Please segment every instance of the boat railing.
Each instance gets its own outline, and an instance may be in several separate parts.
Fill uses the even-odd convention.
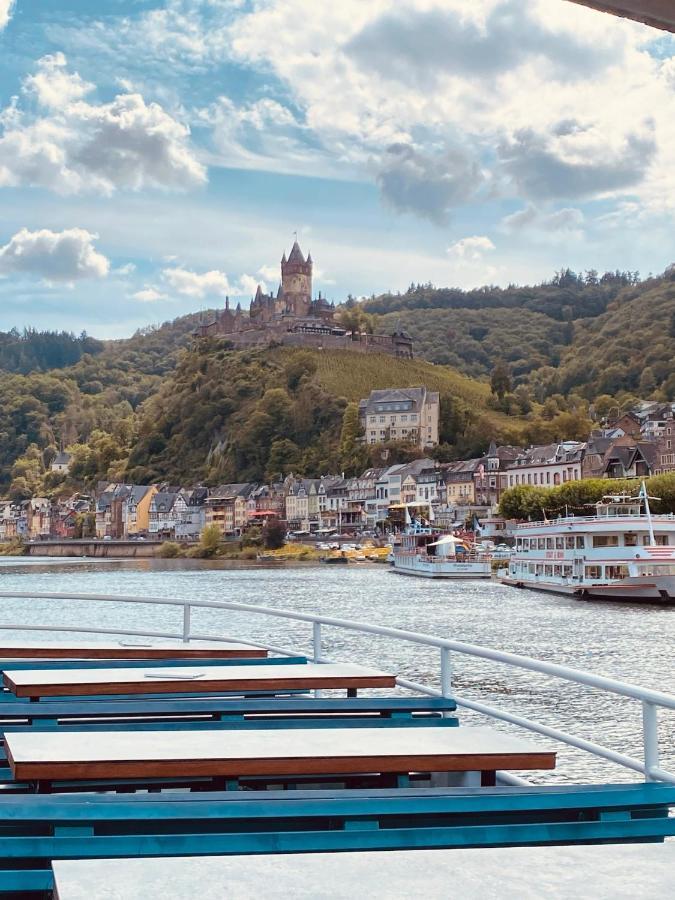
[[[182,626],[176,631],[96,627],[14,624],[0,623],[0,631],[56,632],[140,637],[145,638],[178,639],[186,643],[192,640],[242,643],[267,649],[280,655],[296,656],[299,649],[281,647],[245,637],[199,632],[192,628],[192,610],[197,609],[225,610],[311,624],[312,658],[317,663],[332,662],[323,655],[322,643],[324,627],[377,636],[437,649],[439,688],[397,676],[397,684],[405,689],[427,695],[453,698],[459,706],[565,744],[641,774],[646,781],[659,781],[675,784],[675,773],[660,766],[658,731],[658,709],[675,710],[675,695],[631,684],[590,672],[492,648],[391,627],[327,616],[228,601],[162,597],[56,592],[17,592],[1,591],[0,599],[55,600],[114,603],[172,607],[182,609]],[[490,661],[533,672],[640,702],[642,710],[642,758],[639,759],[520,715],[456,694],[453,687],[453,653]],[[509,773],[500,773],[500,781],[513,784],[528,784],[524,780]]]
[[[624,519],[627,520],[643,520],[647,522],[649,517],[644,513],[638,513],[629,515],[620,515],[612,516],[608,515],[578,516],[572,515],[559,517],[545,521],[529,521],[517,523],[514,528],[518,529],[547,527],[563,525],[598,523],[606,523]],[[671,522],[675,521],[675,514],[671,513],[665,514],[652,514],[651,519],[655,524],[662,522]]]

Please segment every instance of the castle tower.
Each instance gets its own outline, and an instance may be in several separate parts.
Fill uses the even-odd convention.
[[[312,262],[310,254],[306,261],[296,240],[287,260],[285,256],[281,260],[282,290],[287,312],[293,315],[303,317],[309,315],[312,297]]]

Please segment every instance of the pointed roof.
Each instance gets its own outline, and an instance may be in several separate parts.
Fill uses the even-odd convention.
[[[282,265],[286,263],[287,262],[287,258],[285,252],[285,250],[282,256],[282,260],[281,261]]]
[[[307,257],[306,262],[308,263],[312,263],[311,251],[310,253],[309,251]]]
[[[255,296],[255,300],[259,300],[262,296],[262,291],[261,286],[262,285],[258,284]]]
[[[300,249],[297,239],[293,245],[292,249],[288,258],[288,263],[300,263],[304,264],[306,262]]]

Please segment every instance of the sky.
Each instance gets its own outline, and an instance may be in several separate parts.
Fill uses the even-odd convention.
[[[659,272],[675,261],[675,37],[560,0],[345,0],[329,4],[308,0],[0,0],[0,328],[55,328],[112,338],[198,310],[223,305],[226,295],[247,307],[257,284],[276,291],[281,254],[297,239],[314,260],[314,289],[335,300],[401,290],[414,281],[456,287],[538,282],[560,268]]]

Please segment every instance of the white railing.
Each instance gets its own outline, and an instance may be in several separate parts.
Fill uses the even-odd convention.
[[[93,627],[13,624],[0,624],[0,630],[73,633],[178,639],[187,643],[192,640],[242,643],[267,649],[280,655],[296,656],[299,651],[240,637],[198,633],[192,630],[191,614],[192,608],[226,610],[308,623],[312,626],[313,660],[318,663],[330,662],[322,653],[323,626],[393,639],[439,649],[439,689],[397,676],[397,685],[426,695],[453,698],[457,705],[563,743],[642,774],[647,781],[662,781],[675,784],[675,774],[660,767],[659,757],[657,709],[675,710],[675,695],[626,683],[597,674],[486,647],[374,624],[235,602],[117,595],[52,592],[0,592],[0,599],[39,599],[157,605],[182,608],[182,628],[178,631],[138,630]],[[452,652],[491,661],[553,677],[638,701],[642,706],[642,736],[643,758],[638,759],[560,730],[454,693],[452,681]],[[507,773],[499,773],[503,782],[526,784],[522,779]]]

